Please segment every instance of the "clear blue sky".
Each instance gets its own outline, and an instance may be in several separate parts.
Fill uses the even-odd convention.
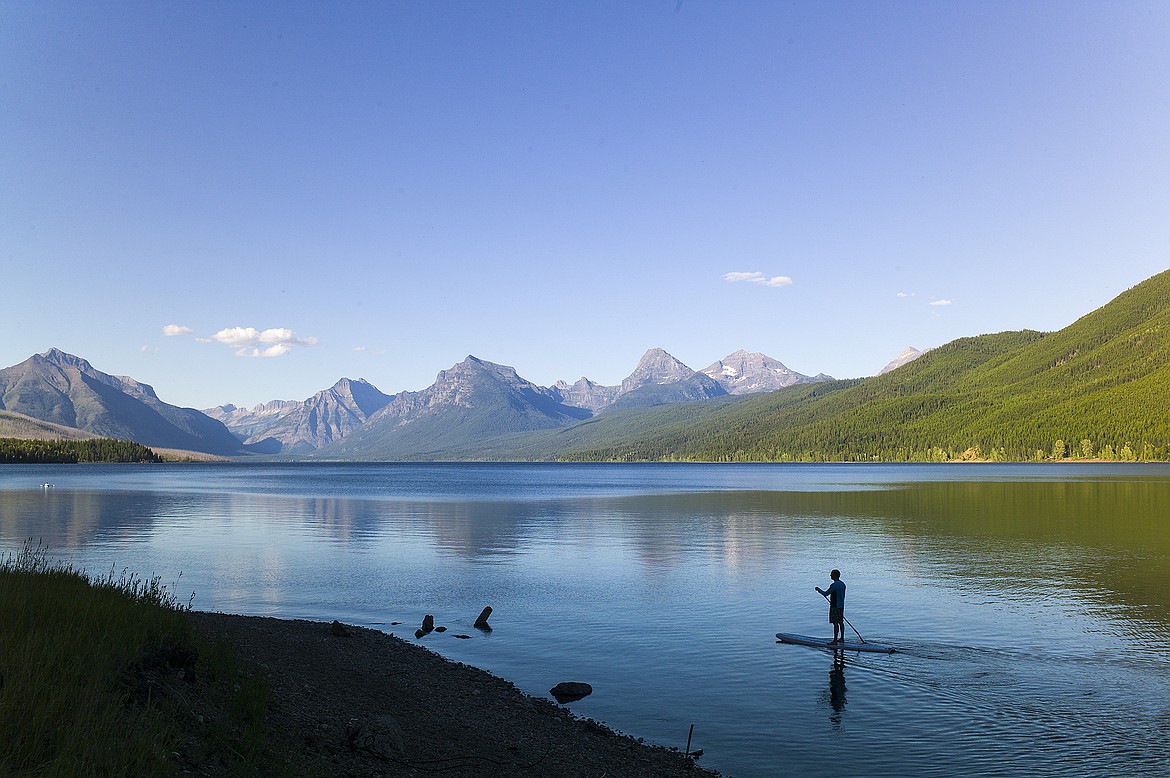
[[[3,1],[0,20],[0,367],[55,346],[89,359],[98,369],[151,383],[167,402],[194,407],[307,397],[344,376],[366,378],[387,392],[421,388],[468,353],[508,365],[541,385],[582,376],[617,384],[649,347],[663,347],[697,370],[739,348],[768,353],[797,371],[847,377],[873,374],[907,345],[930,348],[963,336],[1013,329],[1057,330],[1170,264],[1170,2],[634,2],[240,3],[214,2],[75,3]]]

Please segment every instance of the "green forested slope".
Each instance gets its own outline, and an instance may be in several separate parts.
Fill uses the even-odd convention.
[[[1148,280],[1057,333],[1043,334],[1025,330],[956,340],[889,374],[854,382],[836,382],[797,387],[727,405],[690,423],[668,425],[647,433],[570,452],[568,459],[835,460],[1026,459],[1097,456],[1120,459],[1170,459],[1170,270]]]

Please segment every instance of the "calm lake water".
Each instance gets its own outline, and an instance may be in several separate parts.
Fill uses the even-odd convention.
[[[692,722],[702,763],[734,776],[1169,775],[1170,771],[1170,467],[1159,465],[229,465],[0,467],[0,552],[16,552],[29,537],[94,573],[127,568],[147,577],[158,575],[197,609],[356,623],[409,638],[427,612],[450,629],[416,641],[446,656],[490,670],[538,696],[562,680],[588,681],[596,691],[571,709],[634,735],[682,749]],[[825,603],[813,590],[835,566],[848,586],[847,617],[866,639],[897,645],[895,655],[845,654],[843,663],[819,649],[775,644],[775,631],[830,635]],[[489,603],[495,610],[490,636],[472,629],[475,616]]]

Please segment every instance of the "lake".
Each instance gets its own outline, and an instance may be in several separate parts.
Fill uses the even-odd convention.
[[[127,570],[162,579],[197,609],[362,624],[411,639],[426,613],[450,629],[415,641],[449,658],[485,668],[542,697],[559,681],[589,681],[595,693],[569,707],[624,732],[682,749],[691,723],[702,763],[734,776],[1170,775],[1170,466],[1158,464],[995,465],[209,464],[146,466],[6,466],[0,469],[0,552],[15,553],[29,537],[93,573]],[[830,636],[825,602],[812,588],[828,586],[830,568],[839,568],[848,587],[846,617],[865,639],[897,646],[894,655],[843,653],[775,643],[776,631]],[[484,605],[494,607],[490,635],[471,628]]]

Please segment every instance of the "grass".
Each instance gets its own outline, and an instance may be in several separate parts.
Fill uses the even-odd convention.
[[[269,691],[261,676],[241,670],[229,646],[201,644],[192,634],[185,606],[156,578],[146,580],[125,572],[95,578],[49,556],[43,547],[26,543],[22,551],[0,561],[0,758],[0,775],[59,776],[128,776],[177,774],[186,766],[215,762],[221,773],[255,775],[261,763],[269,775],[280,761],[265,753],[264,716]]]

